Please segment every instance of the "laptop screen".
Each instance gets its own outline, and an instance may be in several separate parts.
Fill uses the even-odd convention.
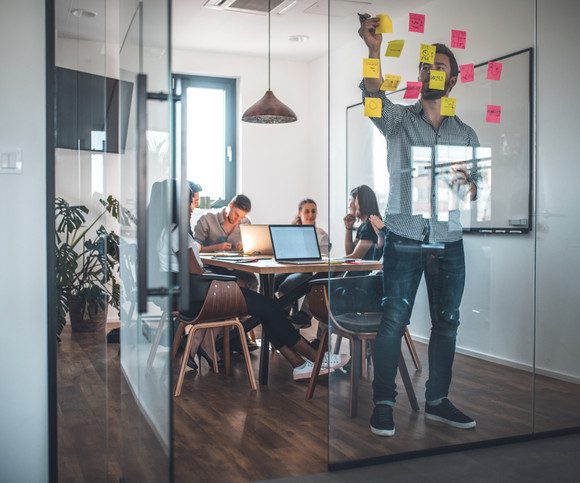
[[[274,253],[276,260],[306,260],[310,259],[317,260],[321,259],[320,251],[314,225],[270,225],[270,231]]]

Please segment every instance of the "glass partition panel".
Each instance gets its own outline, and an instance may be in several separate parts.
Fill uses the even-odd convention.
[[[330,466],[356,460],[532,433],[533,428],[534,240],[531,228],[533,122],[532,84],[535,10],[533,1],[485,3],[470,0],[400,3],[374,2],[361,11],[345,14],[342,2],[330,2],[330,235],[333,240],[345,240],[341,253],[352,258],[381,261],[378,270],[346,273],[328,283],[330,347],[352,357],[348,369],[330,374]],[[379,14],[389,17],[373,20]]]

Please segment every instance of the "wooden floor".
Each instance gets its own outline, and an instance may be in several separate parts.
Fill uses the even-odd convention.
[[[205,362],[199,373],[187,372],[181,398],[174,399],[174,481],[247,481],[319,473],[326,470],[328,461],[337,462],[528,433],[533,430],[531,374],[522,371],[458,354],[456,358],[451,398],[461,408],[476,418],[478,425],[475,430],[459,430],[425,421],[422,413],[413,413],[402,389],[395,412],[397,435],[392,438],[378,438],[369,433],[368,423],[372,408],[370,381],[363,381],[360,388],[358,417],[352,420],[346,416],[348,378],[333,373],[331,380],[321,383],[312,402],[304,401],[306,384],[292,382],[290,367],[279,354],[271,354],[271,383],[254,393],[249,390],[241,358],[234,356],[234,375],[212,374]],[[139,413],[120,374],[117,344],[105,344],[103,336],[73,335],[65,331],[58,353],[59,481],[119,481],[121,452],[133,451],[129,459],[139,463],[129,471],[141,472],[146,481],[163,481],[162,475],[167,472],[166,461],[145,421],[133,420],[132,427],[121,430],[121,410]],[[538,432],[580,425],[580,386],[536,375],[535,425]],[[422,410],[426,372],[411,373]],[[416,344],[424,367],[427,366],[425,345]],[[257,377],[258,353],[254,351],[252,357]],[[127,440],[121,441],[122,433],[127,433]]]

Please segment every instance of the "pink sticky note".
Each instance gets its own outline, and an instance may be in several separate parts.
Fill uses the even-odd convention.
[[[499,105],[487,105],[486,120],[486,122],[491,123],[498,123],[498,125],[501,121],[501,113],[502,107]]]
[[[474,64],[462,64],[464,65],[460,65],[460,78],[462,83],[473,82],[474,80]]]
[[[501,62],[489,62],[488,64],[487,79],[492,80],[500,80],[501,75],[503,66]]]
[[[412,32],[424,33],[425,21],[425,14],[409,13],[409,31]]]
[[[465,49],[466,45],[466,31],[458,30],[451,30],[451,47],[454,48]]]
[[[405,93],[403,97],[403,98],[410,99],[416,99],[418,98],[422,88],[422,82],[409,82],[408,80]]]

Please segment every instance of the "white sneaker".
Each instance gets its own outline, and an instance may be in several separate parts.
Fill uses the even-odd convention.
[[[333,371],[342,367],[347,364],[350,359],[350,355],[340,354],[334,354],[326,352],[323,359],[322,366],[321,370],[325,368],[331,371]]]
[[[314,363],[308,360],[305,360],[304,365],[300,366],[293,369],[293,377],[294,381],[296,381],[310,378],[312,374],[314,367]],[[324,375],[329,373],[328,367],[322,366],[319,375]]]

